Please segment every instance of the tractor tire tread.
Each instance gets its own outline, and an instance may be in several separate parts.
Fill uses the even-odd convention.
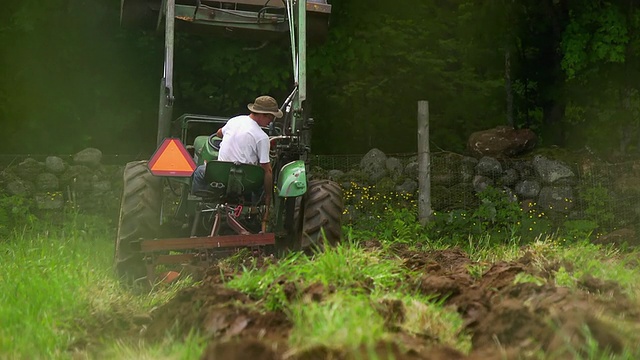
[[[343,203],[342,190],[338,184],[329,180],[314,180],[309,182],[309,189],[306,196],[304,216],[303,235],[313,246],[323,246],[323,231],[328,245],[335,245],[340,242],[342,233],[341,222],[342,214],[344,207]]]
[[[151,239],[156,237],[159,225],[162,202],[161,189],[162,179],[152,175],[147,167],[147,160],[127,163],[123,172],[123,186],[117,236],[116,240],[115,265],[117,275],[122,279],[129,282],[145,276],[146,270],[143,258],[134,245],[139,239]]]

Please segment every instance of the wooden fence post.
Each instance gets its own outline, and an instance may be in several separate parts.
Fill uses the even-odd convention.
[[[430,162],[429,137],[429,106],[428,101],[423,100],[418,102],[418,162],[419,166],[418,173],[418,189],[419,193],[418,200],[418,208],[420,225],[424,226],[428,223],[431,215]]]

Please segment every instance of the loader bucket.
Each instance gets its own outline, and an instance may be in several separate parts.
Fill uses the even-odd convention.
[[[176,28],[181,31],[215,36],[252,39],[257,40],[272,40],[280,38],[287,38],[289,29],[283,0],[234,0],[230,1],[184,0],[176,0],[175,16],[176,20]],[[163,5],[161,0],[121,0],[121,25],[125,27],[139,28],[149,30],[162,29],[163,21],[159,21],[158,17]],[[328,30],[328,24],[331,7],[326,0],[307,0],[307,37],[313,42],[325,40]]]

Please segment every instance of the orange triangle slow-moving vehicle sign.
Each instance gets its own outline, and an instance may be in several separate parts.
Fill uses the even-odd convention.
[[[166,138],[153,155],[149,161],[148,166],[153,175],[180,177],[188,177],[192,175],[196,167],[195,163],[186,149],[180,140],[176,138]]]

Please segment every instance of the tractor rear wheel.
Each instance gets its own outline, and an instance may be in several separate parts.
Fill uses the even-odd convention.
[[[147,275],[143,257],[139,250],[139,239],[152,239],[156,237],[159,229],[162,203],[162,179],[152,175],[147,166],[147,161],[129,162],[125,167],[123,175],[123,190],[121,200],[118,229],[115,247],[115,267],[117,275],[125,282],[131,284]]]
[[[302,241],[302,248],[305,249],[315,248],[322,249],[325,244],[331,245],[335,245],[340,242],[342,233],[341,220],[344,207],[342,190],[338,184],[329,180],[314,180],[309,182],[308,192],[305,196],[304,207],[304,217]]]

